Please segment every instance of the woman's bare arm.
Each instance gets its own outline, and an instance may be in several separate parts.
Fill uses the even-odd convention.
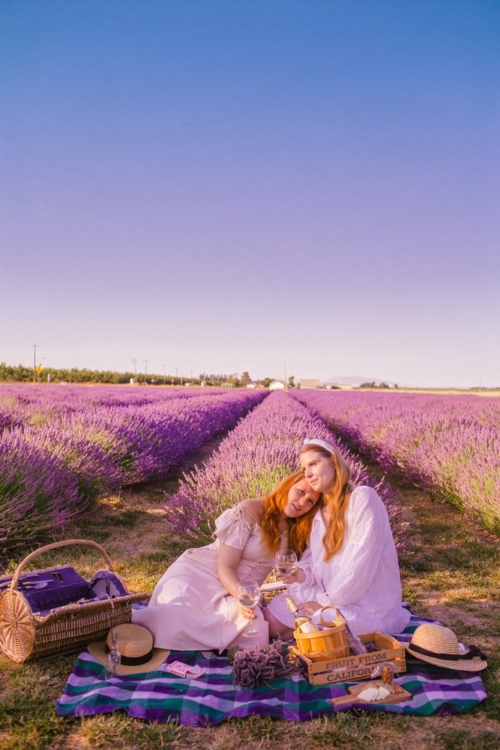
[[[237,573],[237,568],[241,558],[242,551],[228,546],[223,543],[219,547],[217,563],[217,574],[222,584],[233,597],[237,598],[237,591],[239,580]],[[240,612],[248,619],[255,619],[253,609],[249,607],[245,607],[240,604]]]

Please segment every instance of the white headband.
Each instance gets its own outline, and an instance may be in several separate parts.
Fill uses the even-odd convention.
[[[305,439],[303,445],[306,446],[312,445],[311,446],[317,445],[323,448],[331,454],[333,455],[335,452],[334,446],[330,443],[321,439]]]

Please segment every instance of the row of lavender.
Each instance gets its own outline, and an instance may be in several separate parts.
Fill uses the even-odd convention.
[[[0,431],[9,428],[24,425],[40,426],[67,414],[110,406],[118,407],[141,406],[164,401],[168,398],[190,398],[214,396],[228,393],[227,389],[144,388],[125,386],[75,386],[10,384],[0,386]]]
[[[467,509],[478,513],[490,529],[500,529],[500,399],[471,396],[416,394],[333,393],[309,391],[295,393],[296,398],[313,410],[338,434],[348,440],[359,449],[377,460],[387,473],[398,474],[409,484],[432,492]]]
[[[47,423],[37,427],[26,425],[4,430],[0,438],[0,548],[2,557],[31,542],[52,536],[73,517],[87,510],[92,501],[101,494],[117,490],[121,486],[165,476],[171,467],[179,465],[188,454],[196,450],[221,430],[230,428],[267,394],[263,391],[246,391],[196,398],[167,398],[143,405],[100,406],[74,411],[59,411]]]
[[[320,418],[303,405],[284,393],[275,392],[247,416],[223,441],[206,465],[182,480],[177,495],[167,496],[169,521],[176,532],[189,534],[200,543],[210,541],[214,518],[226,508],[248,497],[257,497],[269,491],[282,477],[298,469],[298,454],[305,438],[314,436],[335,442],[352,469],[354,482],[358,484],[367,484],[375,488],[386,504],[398,548],[404,547],[406,538],[405,524],[401,521],[401,509],[396,496],[385,483],[372,480],[360,460],[347,450],[331,433]]]

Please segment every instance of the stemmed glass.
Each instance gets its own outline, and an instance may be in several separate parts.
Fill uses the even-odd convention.
[[[109,679],[113,676],[117,675],[121,664],[121,655],[118,649],[117,636],[112,628],[110,632],[111,644],[111,650],[106,654],[105,673],[105,679]]]
[[[275,559],[275,568],[277,573],[280,577],[284,576],[288,576],[294,573],[297,568],[297,562],[298,562],[296,553],[293,550],[287,549],[286,550],[282,550],[277,553]],[[285,590],[288,591],[287,585],[285,583]]]
[[[259,584],[254,581],[249,581],[247,582],[239,582],[237,590],[237,596],[238,600],[242,606],[254,608],[259,601],[261,593]],[[246,627],[242,635],[247,636],[254,636],[259,632],[252,624],[248,627]]]

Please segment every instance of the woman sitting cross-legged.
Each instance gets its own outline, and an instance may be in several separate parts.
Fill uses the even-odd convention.
[[[314,490],[324,494],[324,503],[315,513],[308,550],[304,554],[296,571],[284,580],[289,584],[288,593],[296,602],[302,613],[312,615],[324,606],[336,607],[347,622],[352,632],[357,635],[377,631],[396,634],[404,630],[410,620],[410,613],[402,605],[402,592],[397,554],[386,508],[375,490],[367,486],[354,487],[350,481],[350,469],[335,446],[321,439],[305,440],[300,456],[305,478]],[[286,603],[284,595],[275,596],[264,612],[269,623],[271,637],[292,638],[294,618]]]
[[[259,630],[258,645],[268,644],[268,627],[259,608],[245,607],[236,599],[239,582],[253,581],[262,584],[273,566],[275,554],[281,549],[292,548],[299,557],[305,550],[310,533],[314,510],[322,494],[313,489],[304,477],[303,471],[299,471],[281,481],[269,495],[255,499],[248,499],[223,512],[216,521],[215,541],[210,545],[186,550],[168,569],[157,584],[147,608],[133,611],[132,621],[148,628],[153,635],[156,647],[180,650],[198,650],[213,649],[221,651],[236,643],[250,623]]]

